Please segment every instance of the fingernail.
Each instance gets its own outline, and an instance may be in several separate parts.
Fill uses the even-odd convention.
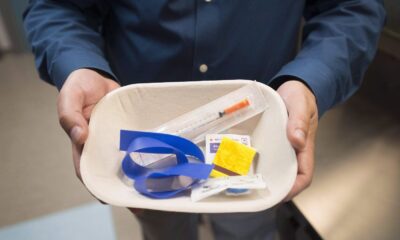
[[[302,142],[305,142],[306,138],[305,140],[305,135],[304,131],[303,131],[299,129],[297,129],[296,131],[295,129],[295,134],[296,138],[300,139]]]
[[[72,128],[71,133],[71,138],[73,142],[77,143],[79,140],[81,136],[82,130],[80,127],[76,126]]]

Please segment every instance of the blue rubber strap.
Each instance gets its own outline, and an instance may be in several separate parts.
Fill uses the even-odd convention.
[[[174,154],[177,156],[177,160],[178,164],[182,164],[188,162],[187,158],[183,152],[181,150],[174,147],[170,145],[158,140],[154,138],[146,137],[137,137],[132,141],[127,150],[127,152],[131,153],[132,152],[146,153],[167,154]],[[183,148],[187,145],[186,141],[184,146],[183,144]]]
[[[120,130],[120,150],[127,151],[133,140],[139,137],[146,137],[155,139],[161,142],[167,143],[169,145],[179,149],[187,155],[193,156],[204,162],[204,156],[200,148],[198,148],[196,144],[187,139],[173,135],[161,133],[147,132],[136,131]]]
[[[172,197],[188,189],[193,185],[197,183],[201,179],[207,179],[213,166],[211,165],[199,163],[187,163],[168,168],[161,172],[153,172],[147,175],[142,176],[135,179],[134,186],[137,191],[149,197],[162,199]],[[149,191],[146,185],[146,181],[151,178],[156,179],[160,179],[168,177],[175,177],[177,176],[186,176],[191,178],[194,180],[189,184],[181,188],[168,191],[156,192]]]
[[[162,199],[172,197],[188,189],[199,180],[208,178],[213,166],[204,163],[204,156],[201,150],[192,142],[184,138],[173,135],[159,133],[121,130],[120,149],[127,152],[122,162],[122,169],[126,176],[134,180],[134,188],[140,193],[149,197]],[[153,167],[151,168],[139,165],[129,155],[134,152],[140,153],[163,154],[174,154],[177,159],[177,164],[171,167],[161,168]],[[151,179],[156,179],[169,178],[179,176],[186,176],[192,179],[191,183],[178,189],[172,189],[169,191],[155,191],[149,190],[146,183]],[[188,163],[187,155],[191,156],[199,160],[199,163]]]

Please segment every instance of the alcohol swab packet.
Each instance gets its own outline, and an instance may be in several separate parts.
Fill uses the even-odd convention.
[[[251,145],[250,136],[246,135],[230,134],[209,134],[207,135],[206,136],[206,149],[205,153],[206,157],[206,162],[210,164],[215,160],[215,157],[219,147],[224,137],[227,137],[233,140],[249,147],[251,147]],[[236,196],[249,194],[251,192],[249,189],[243,188],[230,188],[226,189],[225,194],[229,196]],[[249,171],[248,173],[253,175],[254,171],[253,166],[251,166]]]
[[[192,188],[191,196],[191,200],[195,202],[217,194],[229,188],[242,189],[263,189],[267,187],[267,185],[262,175],[260,174],[254,174],[256,175],[235,176],[231,176],[215,178],[210,178],[200,183],[196,186]]]
[[[206,161],[207,164],[212,164],[215,157],[217,151],[221,143],[223,137],[227,137],[233,140],[241,143],[245,145],[250,147],[251,145],[250,140],[250,136],[246,135],[230,134],[207,134],[206,137],[206,149],[205,153]]]
[[[227,137],[223,137],[220,145],[216,153],[215,157],[213,161],[214,167],[211,173],[210,172],[210,177],[218,178],[219,177],[226,176],[247,175],[249,172],[254,158],[257,153],[255,149],[247,146],[238,142]]]

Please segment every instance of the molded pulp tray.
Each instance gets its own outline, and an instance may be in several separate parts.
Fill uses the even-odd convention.
[[[262,83],[258,83],[264,94],[269,107],[261,114],[235,127],[230,133],[242,133],[251,135],[252,146],[259,152],[259,157],[254,164],[256,173],[262,173],[267,183],[267,190],[254,190],[249,195],[233,197],[221,194],[196,202],[191,201],[189,194],[174,198],[162,200],[149,198],[137,193],[133,187],[124,182],[120,167],[124,152],[119,151],[119,135],[121,129],[132,130],[149,130],[245,85],[254,82],[247,80],[222,80],[220,81],[205,81],[138,84],[123,87],[111,92],[98,103],[92,113],[89,128],[89,135],[84,147],[81,159],[80,168],[83,181],[90,192],[99,199],[109,204],[118,206],[180,212],[196,212],[211,213],[234,212],[251,212],[264,210],[278,204],[287,194],[293,185],[297,171],[297,163],[295,153],[288,140],[286,134],[287,114],[285,106],[279,95],[272,89]]]

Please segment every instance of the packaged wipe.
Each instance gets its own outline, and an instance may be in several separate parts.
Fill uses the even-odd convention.
[[[246,146],[251,147],[251,141],[250,136],[246,135],[228,134],[209,134],[207,135],[206,136],[206,163],[211,164],[215,159],[216,154],[221,144],[223,137],[227,137]],[[237,196],[249,194],[251,192],[249,189],[243,188],[229,188],[225,190],[225,194],[229,196]],[[249,174],[253,174],[254,173],[253,166],[252,164],[250,169]]]
[[[206,137],[206,152],[205,150],[206,163],[211,164],[212,164],[213,161],[215,157],[215,155],[219,147],[223,137],[227,137],[233,140],[241,143],[245,145],[250,147],[251,145],[250,136],[246,135],[230,134],[207,134]]]
[[[212,177],[235,176],[238,175],[246,175],[248,174],[253,160],[256,154],[256,150],[241,143],[233,140],[227,137],[223,137],[220,145],[216,153],[215,157],[213,161],[214,167],[210,175]]]
[[[261,174],[254,174],[256,175],[238,176],[232,176],[216,178],[210,178],[200,184],[192,189],[191,198],[192,201],[198,201],[211,196],[219,193],[229,188],[242,189],[263,189],[267,187],[266,183],[263,178]]]

